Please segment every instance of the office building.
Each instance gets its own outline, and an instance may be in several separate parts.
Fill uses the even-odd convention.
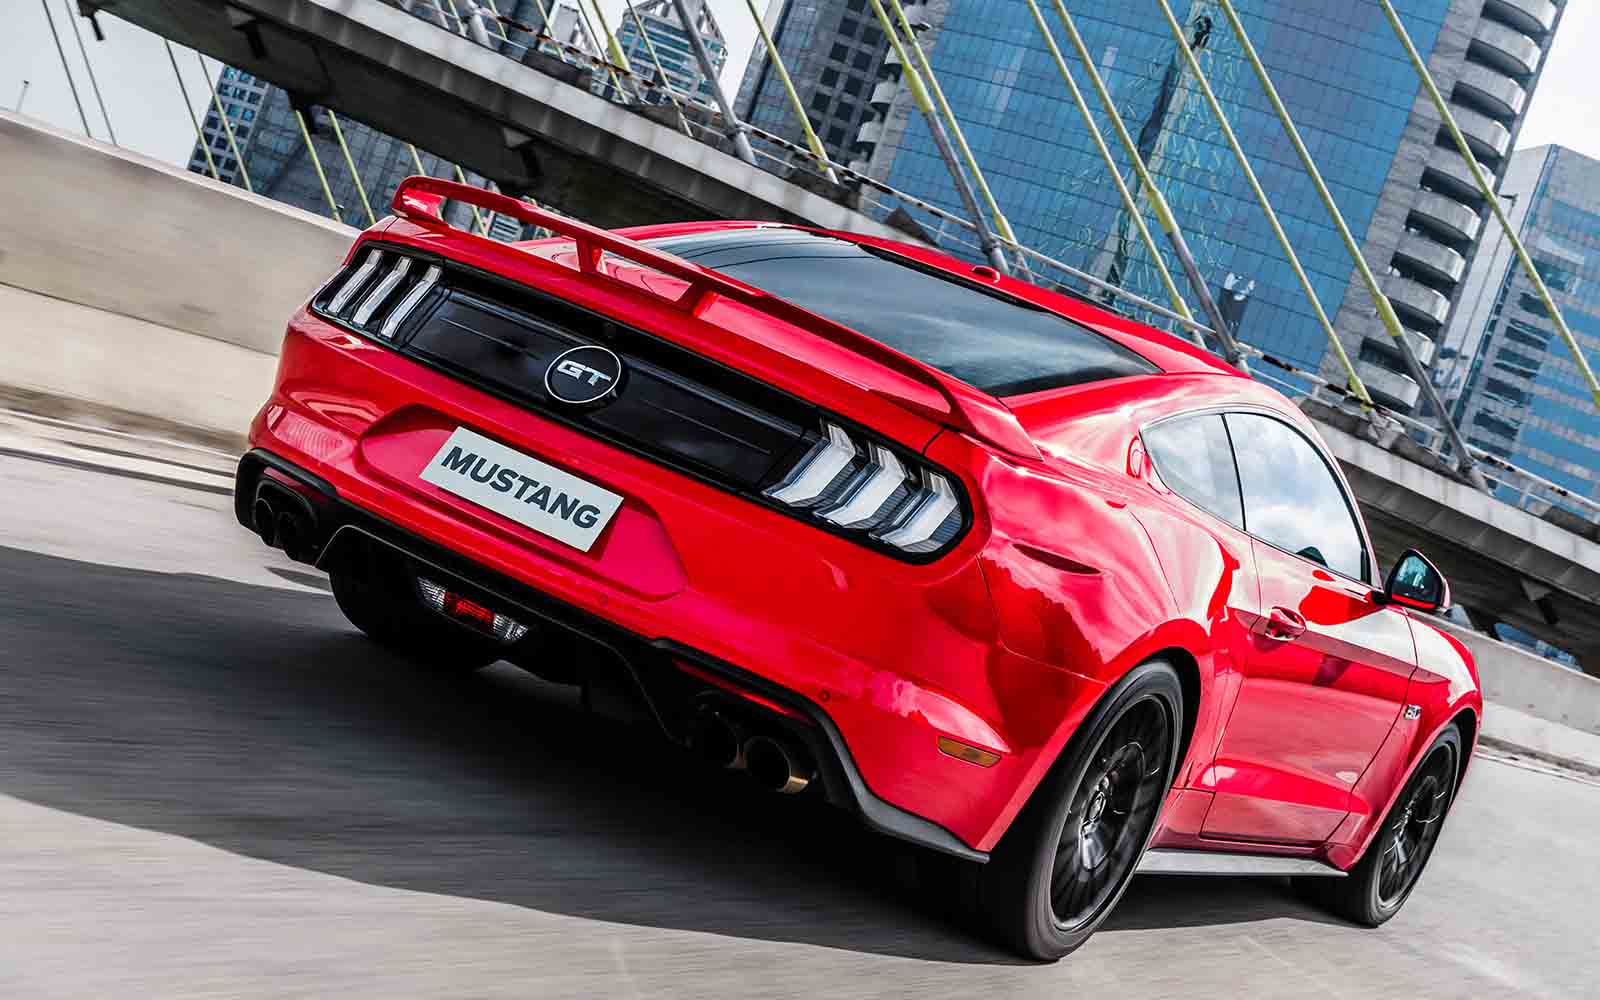
[[[807,115],[831,159],[846,163],[861,126],[872,117],[869,99],[884,67],[888,43],[866,0],[773,0],[765,19]],[[742,82],[734,110],[741,120],[803,146],[804,137],[790,98],[759,40]]]
[[[1462,301],[1445,343],[1441,390],[1470,443],[1590,499],[1600,499],[1600,413],[1571,353],[1498,225],[1491,224],[1465,283]],[[1600,161],[1554,145],[1516,151],[1498,191],[1518,234],[1592,366],[1600,363]]]
[[[202,124],[202,138],[195,143],[188,166],[191,171],[211,176],[214,166],[217,178],[227,183],[242,186],[239,162],[234,154],[233,144],[242,151],[248,146],[256,127],[256,120],[270,85],[246,72],[229,67],[223,67],[215,83],[215,100],[209,103]],[[219,103],[226,118],[226,126],[218,111]],[[229,130],[233,133],[234,144],[229,143]]]
[[[716,71],[720,72],[727,58],[726,43],[719,26],[705,0],[685,0],[684,6],[694,24],[686,26],[681,22],[674,0],[649,0],[633,3],[623,14],[617,36],[618,43],[635,74],[651,79],[657,77],[656,60],[665,74],[665,81],[676,93],[708,105],[714,100],[710,82],[701,71],[688,31],[698,34]]]
[[[1432,362],[1484,224],[1465,162],[1448,141],[1379,5],[1338,0],[1235,0],[1247,28],[1352,228],[1406,327],[1408,344],[1424,366]],[[1150,298],[1166,301],[1160,283],[1024,3],[933,0],[915,5],[913,17],[931,27],[921,36],[941,82],[1004,210],[1025,243]],[[1124,119],[1176,212],[1206,279],[1250,290],[1231,304],[1239,316],[1241,340],[1338,383],[1345,381],[1321,329],[1187,69],[1157,4],[1067,3]],[[1381,401],[1402,410],[1416,409],[1421,388],[1406,373],[1394,345],[1215,0],[1173,0],[1196,53],[1281,217],[1344,344],[1368,387]],[[1480,162],[1499,175],[1512,148],[1544,56],[1562,12],[1551,0],[1396,0],[1416,45],[1426,56]],[[959,212],[959,198],[920,115],[890,61],[869,91],[874,114],[856,132],[848,154],[878,179]],[[787,23],[828,26],[843,22],[845,9],[823,25],[821,12],[850,4],[791,4]],[[1047,17],[1086,93],[1087,75],[1074,57],[1059,20]],[[816,30],[801,44],[786,47],[827,54],[833,39]],[[854,109],[822,119],[827,128],[855,120]],[[1120,149],[1116,151],[1120,170],[1133,183],[1133,173]],[[791,67],[817,75],[818,66],[798,59]],[[1116,142],[1090,91],[1101,129]]]

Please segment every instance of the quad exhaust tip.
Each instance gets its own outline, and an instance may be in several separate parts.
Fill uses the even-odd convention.
[[[271,547],[282,549],[291,559],[301,562],[313,562],[318,546],[318,528],[316,516],[303,499],[275,483],[265,482],[259,486],[251,508],[251,526],[264,543]]]
[[[806,754],[787,740],[763,735],[751,738],[745,744],[743,750],[745,765],[751,776],[758,784],[779,794],[792,795],[804,791],[815,777],[815,770]]]

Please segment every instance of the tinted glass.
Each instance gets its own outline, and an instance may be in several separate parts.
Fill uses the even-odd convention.
[[[1437,572],[1425,559],[1415,552],[1407,551],[1391,572],[1387,588],[1391,595],[1425,605],[1437,606],[1442,603],[1444,586],[1442,579]]]
[[[994,395],[1012,395],[1122,376],[1154,373],[1156,367],[1129,349],[1059,316],[911,265],[891,255],[881,255],[845,241],[787,229],[757,229],[653,239],[650,244],[740,280],[853,329]]]
[[[1237,527],[1243,527],[1243,512],[1238,480],[1226,430],[1220,414],[1166,420],[1142,433],[1147,451],[1162,481],[1177,494]]]
[[[1342,488],[1322,456],[1304,436],[1280,420],[1254,414],[1229,414],[1226,418],[1235,453],[1243,495],[1245,530],[1269,543],[1355,579],[1366,580],[1366,557],[1360,534]]]

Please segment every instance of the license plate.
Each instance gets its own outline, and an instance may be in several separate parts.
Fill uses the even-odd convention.
[[[422,480],[587,553],[620,505],[623,497],[462,427],[455,430],[421,473]]]

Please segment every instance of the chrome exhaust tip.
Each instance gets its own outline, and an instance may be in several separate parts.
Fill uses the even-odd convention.
[[[815,769],[805,753],[787,741],[765,736],[757,736],[746,742],[743,751],[745,764],[752,778],[759,784],[779,794],[792,795],[804,791],[815,777]]]

